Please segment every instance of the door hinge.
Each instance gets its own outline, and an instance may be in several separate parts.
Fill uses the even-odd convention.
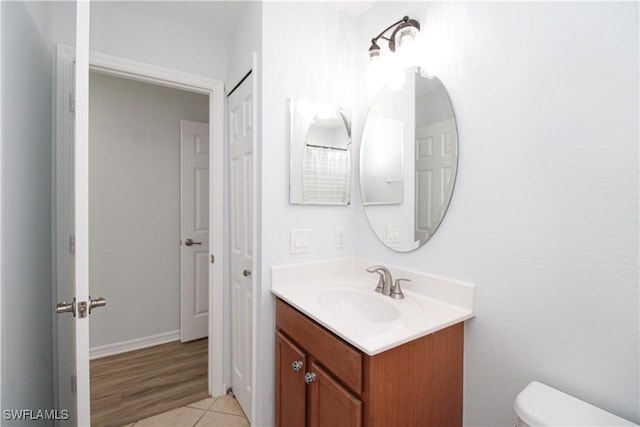
[[[69,251],[71,255],[74,255],[75,253],[75,237],[76,236],[73,235],[69,236]]]
[[[76,99],[75,94],[71,93],[70,95],[69,93],[69,110],[71,113],[75,113],[76,105]]]
[[[71,375],[70,379],[70,383],[72,395],[77,393],[77,376],[75,375]]]

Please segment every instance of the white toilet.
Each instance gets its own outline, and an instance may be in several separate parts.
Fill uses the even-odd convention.
[[[514,402],[514,408],[517,415],[517,427],[558,426],[638,426],[638,425],[603,410],[562,392],[538,382],[534,381],[529,384],[519,393]]]

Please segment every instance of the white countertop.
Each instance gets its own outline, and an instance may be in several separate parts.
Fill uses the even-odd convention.
[[[272,293],[279,297],[334,333],[367,354],[374,355],[415,339],[432,333],[473,317],[473,296],[474,286],[467,284],[421,273],[387,266],[395,278],[409,278],[413,282],[401,284],[406,298],[399,300],[374,292],[379,275],[366,273],[366,268],[377,263],[357,258],[341,258],[330,260],[272,268]]]

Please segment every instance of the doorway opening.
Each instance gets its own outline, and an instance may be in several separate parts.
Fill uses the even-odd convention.
[[[110,309],[97,311],[91,318],[90,331],[92,423],[99,424],[106,420],[123,424],[170,409],[207,397],[208,277],[209,136],[208,97],[204,95],[90,71],[89,90],[89,272],[91,294],[106,297]],[[140,349],[154,346],[154,357],[141,366]],[[119,373],[129,371],[137,377],[137,381],[130,383]],[[178,344],[176,340],[184,342],[202,340],[194,345]],[[144,375],[154,362],[156,367]],[[192,361],[184,365],[183,358]],[[174,370],[182,365],[182,372]]]
[[[208,155],[209,174],[207,191],[209,198],[205,211],[211,228],[205,237],[209,245],[206,255],[207,264],[205,281],[208,293],[201,304],[209,308],[212,314],[207,319],[208,338],[207,349],[207,393],[217,397],[225,393],[223,356],[224,352],[223,336],[224,324],[222,305],[224,252],[223,231],[223,86],[221,82],[172,70],[101,54],[90,53],[90,70],[96,73],[198,94],[206,98],[210,148]],[[73,62],[75,54],[73,49],[59,46],[57,58],[56,111],[56,172],[55,241],[56,261],[55,290],[58,296],[73,294],[73,266],[76,256],[73,244],[74,235],[73,206],[76,195],[73,190],[84,186],[74,186],[73,167],[73,106]],[[72,319],[59,318],[54,332],[57,336],[55,349],[57,382],[56,399],[58,407],[83,407],[84,414],[89,411],[89,393],[75,394],[75,384],[89,384],[89,371],[76,368],[89,365],[89,342],[78,343],[68,325]],[[155,294],[149,292],[142,300],[137,296],[135,310],[141,311],[145,305],[153,307]],[[131,133],[130,142],[144,143],[144,135]],[[117,303],[107,301],[107,307],[93,317],[97,323],[98,314],[103,315]],[[109,166],[117,172],[120,165],[109,162]],[[75,352],[75,348],[87,348],[87,353]],[[149,195],[137,194],[142,200]],[[139,243],[129,240],[127,244],[134,245]],[[121,185],[131,186],[129,180]],[[138,254],[146,249],[138,247]],[[164,187],[158,186],[160,192],[165,191]],[[180,235],[174,244],[179,245]]]

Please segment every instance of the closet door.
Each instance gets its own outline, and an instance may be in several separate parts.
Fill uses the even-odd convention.
[[[252,274],[254,245],[253,240],[253,162],[254,116],[253,79],[247,77],[228,97],[229,121],[230,187],[231,301],[231,340],[232,388],[239,403],[246,415],[251,421],[252,405],[252,379],[253,289],[254,283]]]

